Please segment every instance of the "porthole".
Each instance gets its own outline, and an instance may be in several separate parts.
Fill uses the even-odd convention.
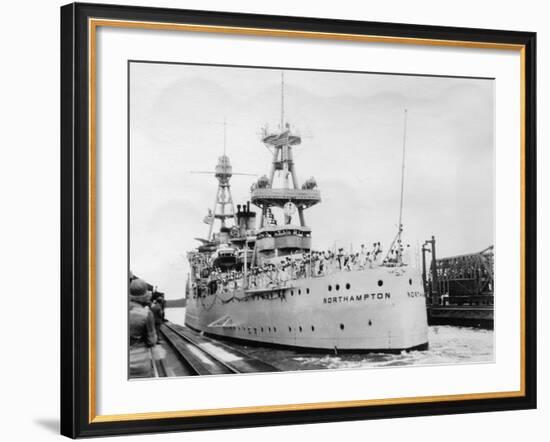
[[[330,285],[329,284],[328,289],[329,292],[332,291],[332,286]]]
[[[378,280],[378,286],[382,286],[383,285],[383,281],[382,280]]]
[[[301,295],[301,289],[298,289],[298,295]]]
[[[346,289],[349,290],[351,286],[350,285],[349,283],[346,283]]]
[[[303,328],[302,330],[302,326],[299,326],[299,331],[302,332]]]
[[[340,288],[339,284],[336,284],[335,287],[336,290],[338,291]]]
[[[277,330],[275,326],[274,328],[274,332],[277,332]]]
[[[412,280],[410,277],[409,282],[409,284],[412,285]]]
[[[308,288],[306,288],[306,293],[309,294],[310,293],[310,289]]]
[[[268,327],[268,332],[271,332],[271,327]]]
[[[315,330],[315,328],[312,324],[311,329],[311,331],[314,332]]]
[[[295,295],[294,294],[294,290],[291,290],[291,296]]]
[[[340,329],[343,330],[344,330],[345,327],[343,323],[340,324]]]
[[[372,326],[372,322],[370,319],[368,322],[369,327],[370,326]]]
[[[290,333],[292,330],[292,328],[289,326],[288,328]]]

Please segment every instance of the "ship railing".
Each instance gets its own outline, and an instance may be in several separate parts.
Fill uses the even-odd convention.
[[[339,264],[337,260],[324,262],[322,269],[318,265],[314,265],[309,261],[302,261],[296,260],[297,265],[293,268],[281,269],[276,269],[257,274],[249,274],[245,285],[244,275],[240,274],[233,278],[227,280],[217,279],[220,284],[220,289],[224,292],[254,288],[268,288],[279,289],[289,288],[294,281],[310,278],[317,278],[352,271],[366,271],[382,267],[389,268],[403,267],[401,266],[389,265],[381,263],[371,262],[362,264],[356,263],[352,265],[346,266]]]

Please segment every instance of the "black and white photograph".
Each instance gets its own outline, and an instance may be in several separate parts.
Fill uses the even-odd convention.
[[[128,61],[129,288],[129,379],[142,378],[310,370],[396,367],[422,365],[492,363],[494,359],[494,208],[495,118],[494,79],[367,72],[355,72]]]

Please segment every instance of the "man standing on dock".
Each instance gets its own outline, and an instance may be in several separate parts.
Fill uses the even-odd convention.
[[[153,314],[148,306],[151,300],[151,293],[146,282],[138,278],[131,281],[130,285],[129,320],[129,374],[130,378],[147,377],[153,377],[153,363],[150,348],[157,344],[158,337],[155,328],[155,322]]]
[[[157,335],[158,341],[156,342],[160,343],[160,328],[163,322],[164,310],[162,303],[162,300],[159,294],[153,300],[150,309],[152,311],[154,318],[155,330]]]

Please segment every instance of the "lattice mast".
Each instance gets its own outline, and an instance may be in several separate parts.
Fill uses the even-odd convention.
[[[319,191],[315,190],[316,184],[312,177],[300,188],[293,157],[293,148],[301,144],[301,137],[292,131],[289,123],[285,121],[285,81],[284,72],[281,72],[281,104],[280,121],[278,130],[272,132],[265,128],[262,134],[262,141],[272,153],[272,160],[269,175],[263,184],[260,178],[257,188],[252,191],[252,202],[262,208],[260,227],[264,226],[267,212],[270,207],[278,207],[284,209],[285,215],[285,224],[290,224],[293,211],[295,206],[298,212],[299,220],[302,227],[306,226],[304,215],[304,210],[321,201]],[[282,188],[273,187],[277,171],[282,177]]]
[[[233,219],[234,225],[237,225],[236,213],[231,192],[230,179],[234,175],[256,176],[255,174],[239,173],[234,173],[229,158],[226,154],[227,136],[227,128],[226,120],[224,117],[223,128],[223,155],[218,157],[218,161],[214,171],[195,171],[191,173],[206,174],[213,174],[218,181],[218,185],[212,209],[209,209],[209,214],[204,218],[204,222],[209,225],[207,240],[212,241],[213,230],[216,219],[221,221],[221,228],[227,227],[227,220]]]

